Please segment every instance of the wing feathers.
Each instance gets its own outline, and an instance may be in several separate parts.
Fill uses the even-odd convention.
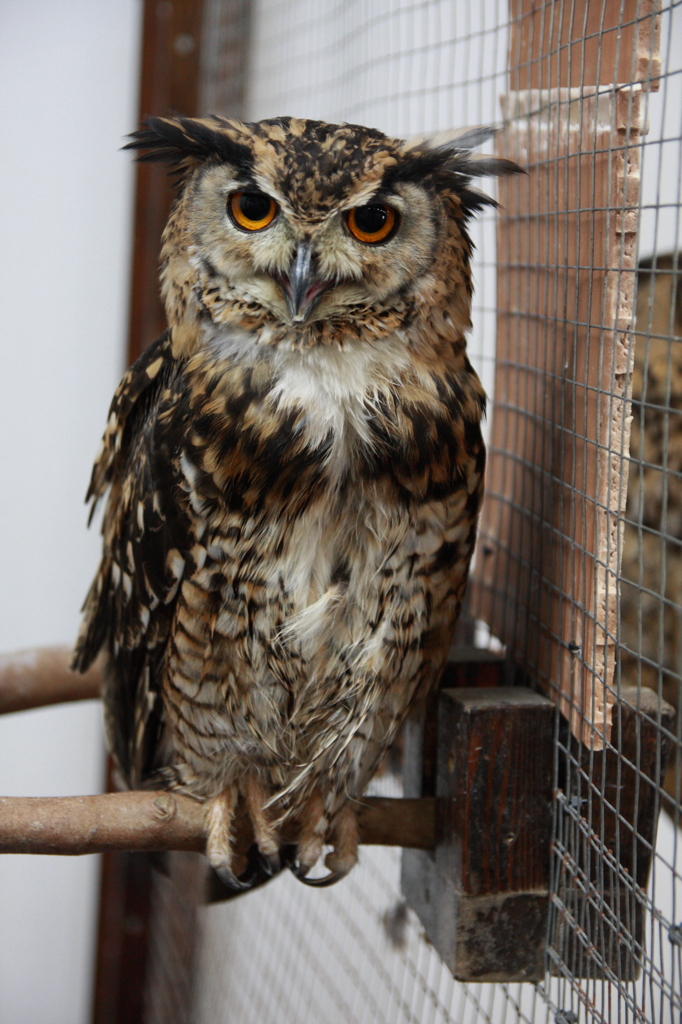
[[[183,428],[185,395],[178,385],[178,366],[171,353],[168,331],[153,344],[124,376],[115,394],[101,448],[93,472],[87,497],[95,504],[110,490],[103,520],[104,549],[101,564],[84,605],[84,617],[73,660],[73,668],[84,672],[105,643],[111,651],[105,689],[106,718],[110,744],[130,784],[138,785],[151,770],[161,724],[159,676],[174,609],[174,599],[185,570],[188,554],[195,541],[193,520],[181,486],[181,472],[174,457]]]

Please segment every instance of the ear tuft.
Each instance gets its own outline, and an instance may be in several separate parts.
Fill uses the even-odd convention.
[[[404,144],[403,153],[408,154],[415,150],[434,150],[471,151],[483,145],[498,133],[499,128],[492,126],[470,126],[414,136],[406,140]]]
[[[477,154],[473,151],[490,140],[500,130],[492,126],[475,126],[413,137],[404,143],[396,166],[388,169],[384,177],[386,184],[402,181],[424,182],[428,178],[435,186],[454,190],[459,196],[465,216],[469,217],[486,206],[498,206],[494,199],[471,187],[471,179],[475,177],[509,175],[523,172],[521,168],[512,161],[490,155]]]
[[[214,116],[207,118],[188,118],[177,115],[173,117],[148,117],[143,122],[143,127],[129,136],[130,141],[122,148],[141,152],[137,159],[141,162],[166,162],[182,178],[200,163],[212,158],[232,165],[240,169],[249,170],[252,164],[252,152],[244,142],[240,142],[238,136],[247,134],[247,127],[237,122]]]

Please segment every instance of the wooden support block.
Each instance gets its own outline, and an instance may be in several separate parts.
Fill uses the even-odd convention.
[[[452,648],[438,689],[446,689],[472,687],[499,687],[512,685],[517,671],[514,663],[503,654],[473,647]]]
[[[516,669],[512,662],[501,654],[467,646],[452,648],[438,689],[431,693],[420,715],[409,718],[404,728],[405,759],[404,772],[404,797],[436,797],[436,763],[438,714],[437,709],[441,690],[468,687],[498,687],[511,685]]]
[[[674,709],[649,688],[623,687],[620,702],[616,705],[610,747],[591,753],[572,739],[568,745],[568,772],[558,796],[560,811],[555,846],[560,862],[552,947],[574,977],[608,978],[620,981],[636,980],[641,970],[647,900],[646,895],[660,807],[660,793],[671,745],[669,738],[675,719]]]
[[[456,978],[463,981],[537,981],[543,976],[547,925],[552,814],[553,706],[549,700],[524,687],[480,687],[441,690],[438,698],[435,784],[438,812],[436,853],[412,850],[403,852],[402,885],[407,899],[420,918],[428,936]],[[428,788],[431,759],[418,724],[409,729],[406,746],[406,774],[410,796],[423,796],[422,780]]]

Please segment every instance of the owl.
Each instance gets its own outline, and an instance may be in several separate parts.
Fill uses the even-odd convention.
[[[325,885],[344,876],[357,861],[358,833],[355,807],[408,711],[439,680],[465,587],[482,495],[485,452],[480,430],[486,396],[465,352],[472,291],[468,221],[492,200],[471,186],[472,177],[514,172],[514,164],[472,153],[493,131],[484,128],[403,142],[368,128],[283,117],[249,124],[214,116],[203,119],[150,117],[127,145],[144,160],[167,161],[176,174],[177,194],[162,241],[161,286],[169,327],[125,374],[115,394],[87,496],[95,504],[106,495],[101,563],[87,598],[73,666],[83,672],[103,648],[105,663],[103,693],[108,742],[129,787],[166,787],[206,802],[207,857],[224,882],[238,891],[254,880],[235,856],[231,836],[238,801],[249,815],[259,861],[270,874],[281,868],[284,833],[297,839],[286,865],[304,882],[327,845]]]
[[[620,661],[622,685],[650,687],[676,708],[679,719],[682,694],[682,554],[680,543],[682,536],[682,282],[680,257],[672,252],[641,260],[638,269],[635,348],[632,381],[632,417],[626,515],[624,519],[620,595]],[[666,776],[666,790],[675,803],[681,802],[679,754],[672,757]]]

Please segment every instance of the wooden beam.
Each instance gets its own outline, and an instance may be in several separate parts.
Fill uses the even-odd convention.
[[[140,120],[149,115],[163,116],[178,113],[190,117],[199,115],[199,74],[202,38],[203,0],[145,0],[144,12],[139,111]],[[166,328],[166,319],[159,293],[159,255],[162,233],[174,197],[166,166],[146,162],[137,165],[129,331],[129,361],[133,363],[141,353]]]
[[[581,89],[584,85],[641,82],[647,89],[658,90],[661,73],[660,40],[660,22],[656,0],[621,0],[617,3],[606,3],[602,0],[572,0],[570,8],[556,0],[511,0],[510,76],[512,89],[539,89],[559,86]]]
[[[635,980],[641,970],[647,901],[646,891],[656,839],[662,783],[672,743],[675,710],[649,688],[623,687],[615,710],[611,745],[603,751],[590,750],[566,732],[571,770],[568,779],[562,759],[555,798],[556,832],[552,839],[560,873],[550,888],[549,878],[554,742],[552,709],[544,699],[521,687],[484,687],[444,690],[428,704],[423,721],[409,724],[405,745],[405,789],[412,798],[437,797],[436,851],[404,849],[402,861],[402,889],[440,954],[459,980],[517,981],[543,977],[548,933],[550,965],[567,965],[574,977]],[[472,678],[474,668],[448,668],[449,680]],[[502,679],[505,665],[499,661],[497,671]]]

